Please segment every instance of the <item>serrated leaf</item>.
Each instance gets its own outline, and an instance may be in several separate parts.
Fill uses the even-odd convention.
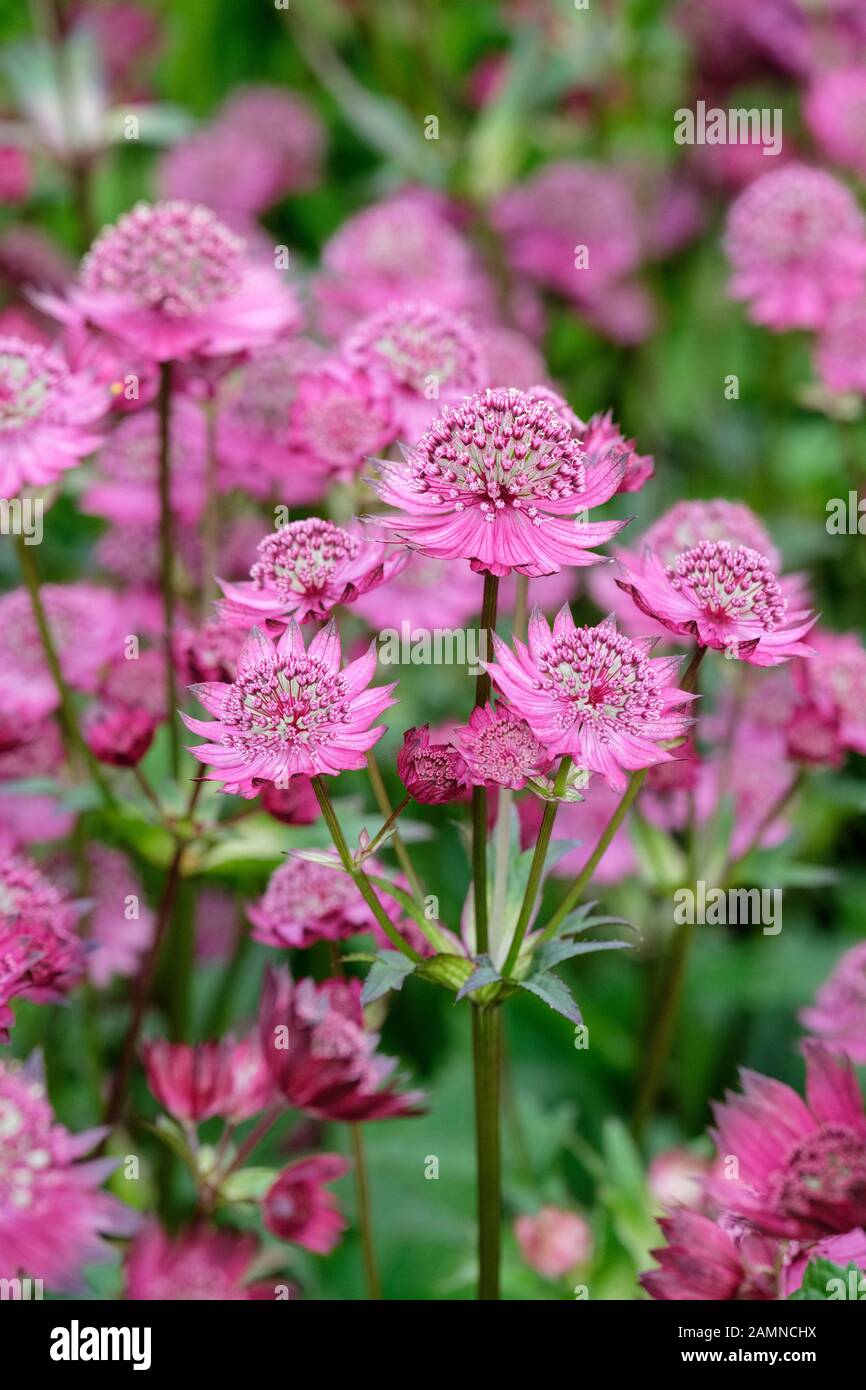
[[[370,1004],[391,990],[399,991],[408,975],[413,973],[416,963],[398,951],[382,950],[378,954],[364,982],[361,997],[362,1005]]]
[[[477,957],[476,968],[458,991],[455,1003],[470,994],[488,985],[498,982],[501,978],[489,955],[483,954]]]
[[[580,1025],[582,1021],[581,1012],[566,983],[558,976],[545,973],[540,975],[535,975],[517,983],[519,987],[531,993],[540,999],[549,1007],[576,1025]]]
[[[607,950],[626,949],[634,949],[633,943],[617,940],[610,940],[582,942],[555,940],[541,946],[533,957],[532,976],[544,974],[562,961],[581,955]]]

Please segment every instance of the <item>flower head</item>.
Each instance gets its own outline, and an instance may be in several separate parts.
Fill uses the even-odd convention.
[[[144,1044],[144,1057],[148,1083],[153,1094],[171,1115],[187,1124],[196,1125],[218,1115],[237,1124],[264,1109],[273,1100],[273,1088],[257,1037],[253,1036],[237,1042],[232,1037],[202,1044],[191,1045],[155,1040]]]
[[[576,627],[567,604],[559,611],[552,629],[537,608],[530,619],[528,647],[515,638],[514,653],[494,634],[495,662],[486,665],[494,681],[551,756],[568,753],[578,767],[602,774],[614,791],[625,788],[627,772],[672,760],[662,744],[682,737],[691,722],[681,709],[692,697],[671,684],[679,663],[677,658],[650,658],[647,642],[635,642],[620,634],[610,619],[594,627]]]
[[[724,1301],[733,1300],[765,1301],[777,1298],[776,1267],[781,1256],[776,1242],[747,1231],[733,1230],[701,1213],[681,1208],[659,1223],[669,1244],[649,1252],[661,1267],[641,1275],[640,1283],[653,1299],[681,1301],[700,1300]]]
[[[429,725],[418,728],[412,728],[405,732],[403,745],[397,756],[397,771],[408,792],[416,801],[426,804],[440,804],[454,799],[463,792],[467,779],[467,768],[459,749],[452,743],[431,743],[429,737]]]
[[[155,926],[155,914],[143,901],[143,888],[124,853],[94,842],[88,849],[87,860],[89,872],[89,907],[86,939],[87,945],[86,965],[88,977],[97,988],[105,988],[114,977],[128,978],[136,973],[142,958],[152,943]]]
[[[0,1042],[8,1042],[13,1015],[8,1001],[17,997],[40,1003],[59,1000],[81,981],[84,973],[84,944],[75,930],[81,909],[49,881],[29,858],[2,846],[0,850]]]
[[[290,432],[294,467],[300,466],[309,475],[319,474],[326,482],[335,479],[351,480],[367,459],[392,442],[396,432],[392,395],[382,380],[360,367],[352,366],[340,359],[330,358],[299,376],[291,410]]]
[[[136,766],[146,754],[151,745],[159,721],[146,708],[127,705],[118,701],[114,702],[103,702],[90,716],[85,727],[84,734],[88,747],[99,761],[112,766],[129,768]]]
[[[341,671],[341,644],[333,621],[319,631],[306,650],[299,628],[292,620],[277,645],[265,634],[254,628],[238,657],[238,675],[233,683],[210,682],[192,687],[194,694],[216,720],[210,723],[184,715],[188,728],[212,741],[189,750],[212,769],[206,778],[222,782],[224,790],[252,798],[259,780],[285,784],[292,775],[337,775],[340,771],[363,768],[366,754],[384,732],[384,726],[371,727],[375,719],[392,703],[393,685],[368,690],[376,665],[375,645]]]
[[[265,1196],[262,1206],[263,1221],[267,1229],[279,1238],[298,1245],[316,1254],[327,1255],[336,1247],[347,1224],[334,1197],[324,1185],[345,1175],[351,1169],[348,1161],[338,1154],[321,1154],[292,1164],[282,1171]]]
[[[345,528],[316,517],[289,523],[259,542],[257,559],[250,572],[250,582],[232,584],[219,581],[226,600],[219,609],[225,621],[246,627],[257,621],[281,630],[291,618],[301,624],[328,618],[337,605],[352,602],[357,596],[390,579],[407,564],[407,553],[369,540],[356,522]]]
[[[89,692],[97,690],[102,672],[121,653],[123,635],[126,629],[117,596],[109,590],[84,582],[41,585],[41,595],[49,626],[65,680],[73,689]],[[57,707],[58,697],[43,652],[29,596],[25,589],[19,588],[0,596],[0,670],[10,675],[10,689],[20,685],[22,696],[43,714]]]
[[[813,626],[814,617],[805,610],[788,613],[788,601],[767,557],[754,550],[724,542],[704,541],[679,554],[673,563],[664,567],[655,553],[646,553],[639,573],[623,567],[625,577],[617,580],[619,587],[629,593],[642,612],[680,635],[693,635],[700,645],[729,653],[756,666],[775,666],[796,656],[810,656],[813,650],[801,640]]]
[[[205,1227],[192,1228],[174,1239],[153,1221],[142,1230],[129,1249],[126,1261],[126,1298],[135,1301],[242,1301],[274,1298],[273,1284],[251,1285],[247,1283],[257,1248],[256,1237],[229,1230],[212,1230]]]
[[[495,709],[491,704],[473,709],[468,725],[458,728],[455,737],[467,767],[471,785],[501,786],[520,791],[528,779],[543,775],[550,767],[552,758],[533,733],[525,719],[501,702]]]
[[[177,668],[187,684],[212,681],[229,681],[233,679],[237,668],[237,660],[244,641],[244,634],[240,628],[227,623],[220,616],[207,620],[200,628],[182,628],[176,634],[174,654]]]
[[[320,941],[335,941],[364,932],[373,932],[378,925],[352,879],[344,873],[307,859],[291,856],[273,872],[262,899],[246,908],[254,928],[253,937],[264,944],[286,948],[306,948]],[[395,921],[401,915],[399,907],[390,899],[386,899],[389,911],[393,906]],[[377,872],[375,864],[367,860],[368,872]]]
[[[637,492],[654,475],[654,458],[637,454],[635,440],[626,439],[612,417],[612,410],[593,415],[580,434],[580,441],[591,467],[598,466],[611,456],[620,458],[624,464],[624,473],[619,488],[619,492]]]
[[[556,409],[527,393],[510,389],[482,391],[441,412],[403,463],[382,462],[376,488],[383,500],[400,510],[397,514],[377,517],[378,522],[427,555],[443,559],[469,559],[474,570],[502,576],[514,570],[532,577],[555,572],[563,565],[588,565],[599,561],[586,547],[601,544],[623,528],[625,521],[591,522],[576,520],[574,515],[609,499],[618,488],[625,468],[621,460],[608,459],[592,470],[587,470],[585,455]]]
[[[537,1272],[550,1281],[564,1278],[589,1259],[592,1249],[592,1234],[586,1222],[578,1213],[551,1206],[544,1206],[536,1215],[522,1214],[514,1222],[514,1232],[524,1260]]]
[[[866,154],[863,149],[866,135],[866,74],[861,66],[847,68],[833,68],[816,74],[804,101],[804,114],[806,122],[819,147],[829,160],[851,170],[862,178],[866,175]]]
[[[866,1063],[866,943],[860,943],[843,954],[830,977],[818,990],[814,1004],[802,1011],[799,1016],[801,1023],[830,1049],[845,1054],[857,1063]]]
[[[85,374],[72,373],[63,359],[54,350],[14,337],[0,336],[0,495],[8,499],[17,495],[26,486],[40,488],[55,483],[62,474],[99,446],[100,438],[93,425],[108,411],[108,394]]]
[[[818,631],[811,640],[815,654],[815,659],[807,663],[797,663],[794,669],[794,684],[800,700],[792,715],[791,724],[806,713],[813,717],[815,729],[821,723],[833,732],[833,743],[841,750],[848,749],[866,755],[866,651],[856,633],[837,633]]]
[[[838,393],[855,392],[866,394],[866,294],[840,301],[830,310],[818,334],[815,349],[815,365],[822,381],[830,391]]]
[[[260,1017],[262,1046],[276,1086],[289,1104],[311,1115],[335,1121],[363,1122],[419,1113],[420,1092],[397,1093],[390,1078],[395,1062],[376,1053],[378,1036],[364,1030],[359,980],[331,979],[317,985],[310,977],[296,983],[287,971],[271,971],[265,980]]]
[[[261,791],[261,805],[263,810],[284,824],[305,825],[314,823],[320,815],[319,805],[309,777],[297,776],[289,780],[288,786],[281,788],[269,783],[264,784]]]
[[[273,183],[265,206],[284,196],[313,188],[318,181],[325,145],[324,128],[315,111],[298,93],[276,85],[258,84],[236,88],[220,111],[219,125],[244,134],[256,145],[260,158],[267,157],[273,169]]]
[[[734,547],[747,547],[767,556],[773,569],[779,565],[780,556],[760,518],[745,504],[722,499],[689,499],[678,502],[655,521],[644,534],[642,547],[656,553],[665,565],[672,564],[680,553],[704,541],[723,541]]]
[[[752,319],[775,330],[821,327],[834,303],[858,295],[866,277],[866,224],[852,193],[829,173],[794,163],[756,179],[736,200],[729,215],[725,246],[734,271],[730,290],[735,298],[750,301]]]

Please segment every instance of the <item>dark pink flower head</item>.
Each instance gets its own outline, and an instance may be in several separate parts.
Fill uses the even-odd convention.
[[[611,457],[622,459],[624,466],[624,473],[619,488],[620,492],[638,492],[654,474],[654,460],[652,456],[638,454],[634,440],[626,439],[612,417],[612,410],[592,415],[580,436],[580,441],[586,455],[590,468],[602,465]]]
[[[273,169],[273,182],[265,206],[287,195],[307,190],[315,186],[319,180],[325,148],[325,130],[314,109],[301,95],[282,86],[259,84],[235,89],[222,108],[219,117],[220,125],[249,136],[259,150],[259,158],[267,157]]]
[[[411,728],[405,732],[403,745],[397,756],[397,771],[408,792],[416,801],[426,804],[439,804],[453,800],[462,793],[468,779],[467,768],[459,749],[452,743],[430,743],[429,725],[418,728]]]
[[[616,492],[624,473],[622,460],[608,460],[589,471],[584,453],[560,415],[550,405],[514,388],[478,392],[457,406],[445,408],[402,463],[382,462],[376,488],[383,501],[399,509],[397,513],[376,518],[379,523],[425,554],[438,558],[470,560],[473,570],[504,576],[514,570],[533,577],[556,572],[563,565],[590,565],[600,559],[587,548],[601,544],[623,529],[625,521],[589,522],[575,516],[607,500]]]
[[[866,177],[866,70],[861,66],[832,69],[817,73],[806,96],[803,109],[806,122],[821,151],[830,161],[851,170],[861,178]]]
[[[287,787],[280,788],[266,782],[261,789],[261,805],[263,810],[284,824],[305,825],[314,823],[320,815],[320,808],[309,777],[297,776],[291,779]]]
[[[273,1285],[251,1285],[247,1282],[257,1251],[256,1237],[233,1231],[195,1227],[174,1239],[153,1221],[140,1232],[127,1253],[126,1266],[126,1298],[133,1301],[237,1301],[256,1300],[275,1297]]]
[[[215,681],[231,681],[236,674],[238,657],[244,642],[243,630],[227,623],[218,616],[207,621],[199,628],[182,628],[176,635],[174,656],[178,672],[186,684]]]
[[[219,581],[226,600],[219,607],[225,621],[247,628],[256,621],[279,632],[292,617],[300,624],[327,619],[338,604],[346,604],[400,572],[407,562],[407,552],[369,539],[356,521],[345,528],[316,517],[289,523],[259,542],[258,558],[250,570],[250,582],[230,583]]]
[[[286,948],[306,948],[321,940],[336,941],[360,933],[374,931],[375,920],[352,879],[344,873],[307,859],[291,856],[272,874],[262,899],[247,908],[247,914],[254,926],[253,937],[264,944]],[[395,922],[402,912],[396,903],[386,897],[383,901]],[[380,872],[373,861],[366,861],[368,873]]]
[[[3,845],[0,849],[0,1042],[8,1042],[13,1016],[9,1003],[15,996],[39,1003],[58,1001],[79,983],[84,973],[85,947],[75,930],[81,909],[42,874],[31,860]]]
[[[352,366],[340,359],[331,358],[307,371],[299,378],[291,410],[290,433],[293,456],[308,473],[320,473],[327,481],[352,479],[367,459],[391,443],[396,436],[396,423],[391,392],[380,378],[359,367]]]
[[[361,1122],[417,1114],[422,1100],[421,1092],[398,1093],[391,1078],[396,1062],[377,1054],[378,1035],[365,1031],[360,1001],[360,981],[340,978],[316,984],[310,977],[296,983],[287,971],[270,971],[265,979],[260,1016],[262,1046],[275,1083],[288,1104],[316,1117],[336,1121]]]
[[[324,1185],[344,1176],[350,1168],[348,1161],[338,1154],[321,1154],[292,1164],[283,1170],[262,1201],[262,1214],[265,1227],[278,1238],[296,1244],[313,1253],[327,1255],[336,1247],[347,1224],[336,1199]]]
[[[551,755],[569,754],[577,767],[601,774],[615,791],[624,789],[629,772],[670,760],[675,756],[662,746],[683,736],[691,722],[681,708],[692,698],[672,684],[680,659],[649,657],[649,643],[632,641],[619,633],[610,618],[595,627],[576,627],[566,604],[557,615],[552,629],[537,608],[530,619],[528,647],[515,638],[514,653],[494,634],[495,662],[486,664],[494,682]]]
[[[829,979],[819,988],[813,1005],[803,1010],[799,1016],[801,1024],[833,1051],[845,1054],[857,1063],[866,1063],[866,943],[860,943],[849,950],[840,958]]]
[[[819,332],[815,348],[815,366],[822,381],[829,390],[836,393],[855,392],[866,395],[866,296],[860,295],[840,302],[833,306]]]
[[[43,488],[56,482],[64,471],[72,467],[99,446],[100,438],[93,425],[108,411],[108,394],[86,374],[74,374],[54,350],[14,337],[0,336],[0,495],[10,500],[25,487]]]
[[[148,1085],[160,1103],[172,1116],[186,1124],[195,1126],[217,1115],[236,1123],[250,1118],[274,1100],[273,1086],[256,1036],[237,1041],[230,1037],[207,1043],[192,1045],[156,1040],[147,1042],[143,1049]]]
[[[742,1095],[729,1093],[724,1104],[714,1106],[716,1129],[713,1136],[726,1173],[707,1185],[711,1196],[722,1208],[771,1236],[806,1241],[847,1232],[866,1223],[866,1119],[861,1096],[849,1061],[837,1062],[826,1047],[809,1039],[804,1045],[807,1067],[806,1102],[789,1086],[751,1071],[742,1072]]]
[[[128,768],[136,766],[146,754],[151,745],[159,721],[145,708],[138,706],[130,706],[120,702],[103,702],[89,717],[84,730],[87,745],[99,761],[112,766]]]
[[[749,301],[752,320],[776,330],[821,327],[835,302],[858,295],[866,277],[866,223],[852,193],[829,173],[795,163],[761,176],[740,195],[729,214],[725,246],[734,271],[730,291],[735,298]]]
[[[375,645],[341,671],[341,644],[333,621],[319,631],[306,650],[299,628],[292,620],[277,645],[265,634],[254,628],[239,656],[237,679],[231,683],[211,682],[192,687],[194,695],[216,719],[211,723],[183,715],[188,728],[212,741],[189,750],[211,769],[206,778],[222,782],[225,791],[253,798],[258,780],[285,785],[293,775],[331,775],[365,766],[366,753],[384,733],[384,726],[371,727],[378,716],[394,702],[391,696],[394,685],[368,689],[376,668]]]
[[[78,280],[64,302],[41,301],[44,307],[67,321],[86,321],[128,343],[143,355],[160,361],[189,359],[193,355],[220,355],[263,346],[299,321],[295,297],[272,270],[252,265],[245,256],[245,244],[206,208],[178,200],[153,204],[139,203],[115,224],[101,231],[82,263]]]
[[[380,375],[388,384],[394,396],[398,427],[408,442],[414,442],[443,404],[452,403],[488,384],[486,368],[479,340],[471,327],[455,313],[428,302],[411,300],[392,304],[363,320],[349,333],[341,349],[349,363]]]
[[[630,595],[641,611],[679,635],[693,636],[700,645],[721,651],[756,666],[774,666],[798,656],[810,656],[813,650],[802,640],[816,621],[807,610],[789,612],[787,599],[767,557],[754,550],[721,542],[704,541],[679,554],[671,565],[664,566],[655,553],[645,553],[639,572],[623,565],[623,578],[617,579],[618,586]]]
[[[839,634],[820,630],[811,640],[815,653],[815,659],[807,663],[798,662],[794,668],[794,681],[801,703],[792,716],[792,723],[805,712],[812,715],[816,721],[834,729],[836,747],[866,754],[866,651],[856,633]]]
[[[501,702],[494,709],[491,703],[473,710],[468,724],[456,730],[455,736],[468,770],[470,784],[480,786],[501,786],[520,791],[529,779],[544,775],[551,767],[552,757],[535,736],[524,718]]]
[[[656,1300],[688,1301],[697,1300],[727,1301],[732,1300],[767,1301],[778,1297],[775,1270],[781,1256],[775,1242],[752,1234],[731,1233],[722,1225],[702,1213],[682,1208],[659,1223],[668,1244],[650,1252],[661,1268],[641,1274],[639,1283]]]

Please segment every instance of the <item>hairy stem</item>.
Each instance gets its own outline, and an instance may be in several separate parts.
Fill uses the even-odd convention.
[[[478,1300],[495,1300],[499,1299],[499,1282],[501,1214],[500,1100],[502,1057],[502,1020],[500,1007],[484,1007],[472,1004],[472,1024],[475,1106],[477,1175],[478,1259]]]
[[[572,759],[568,756],[563,756],[555,780],[553,796],[557,799],[546,802],[520,911],[502,973],[507,977],[511,974],[517,962],[522,944],[532,916],[540,886],[555,819],[566,783]]]
[[[361,1238],[364,1267],[369,1300],[380,1300],[382,1295],[374,1244],[369,1182],[363,1138],[360,1125],[352,1122],[349,1126],[354,1162],[354,1168],[359,1228]]]

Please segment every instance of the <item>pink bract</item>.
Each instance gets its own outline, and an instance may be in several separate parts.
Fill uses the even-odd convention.
[[[640,1283],[653,1299],[682,1301],[701,1300],[723,1301],[732,1300],[766,1301],[777,1298],[776,1268],[780,1257],[776,1242],[752,1233],[731,1233],[711,1217],[695,1211],[680,1209],[659,1223],[669,1244],[650,1252],[661,1268],[640,1275]]]
[[[479,786],[501,786],[520,791],[529,779],[543,775],[551,767],[552,757],[534,735],[525,719],[501,702],[495,708],[489,703],[473,710],[468,724],[455,730],[455,738],[467,767],[471,784]]]
[[[247,915],[253,924],[253,938],[267,945],[285,948],[307,948],[319,941],[337,941],[363,932],[375,932],[378,924],[352,879],[336,867],[339,863],[335,854],[333,868],[293,855],[275,870],[261,899],[247,908]],[[403,913],[392,899],[383,897],[383,904],[396,924]],[[373,860],[367,860],[365,866],[367,873],[381,872]]]
[[[187,1124],[196,1125],[218,1115],[236,1124],[252,1116],[274,1101],[274,1089],[256,1036],[236,1041],[230,1037],[214,1042],[192,1045],[157,1040],[146,1043],[143,1050],[148,1083],[154,1095],[171,1115]]]
[[[442,804],[460,796],[468,779],[466,765],[458,748],[452,743],[431,743],[429,736],[429,725],[417,728],[411,728],[405,732],[403,744],[397,755],[397,771],[409,795],[422,804]]]
[[[232,1231],[197,1227],[173,1238],[153,1221],[141,1231],[128,1251],[126,1261],[126,1298],[133,1301],[236,1301],[274,1299],[275,1292],[273,1283],[253,1285],[248,1284],[251,1267],[257,1252],[257,1242],[254,1236]]]

